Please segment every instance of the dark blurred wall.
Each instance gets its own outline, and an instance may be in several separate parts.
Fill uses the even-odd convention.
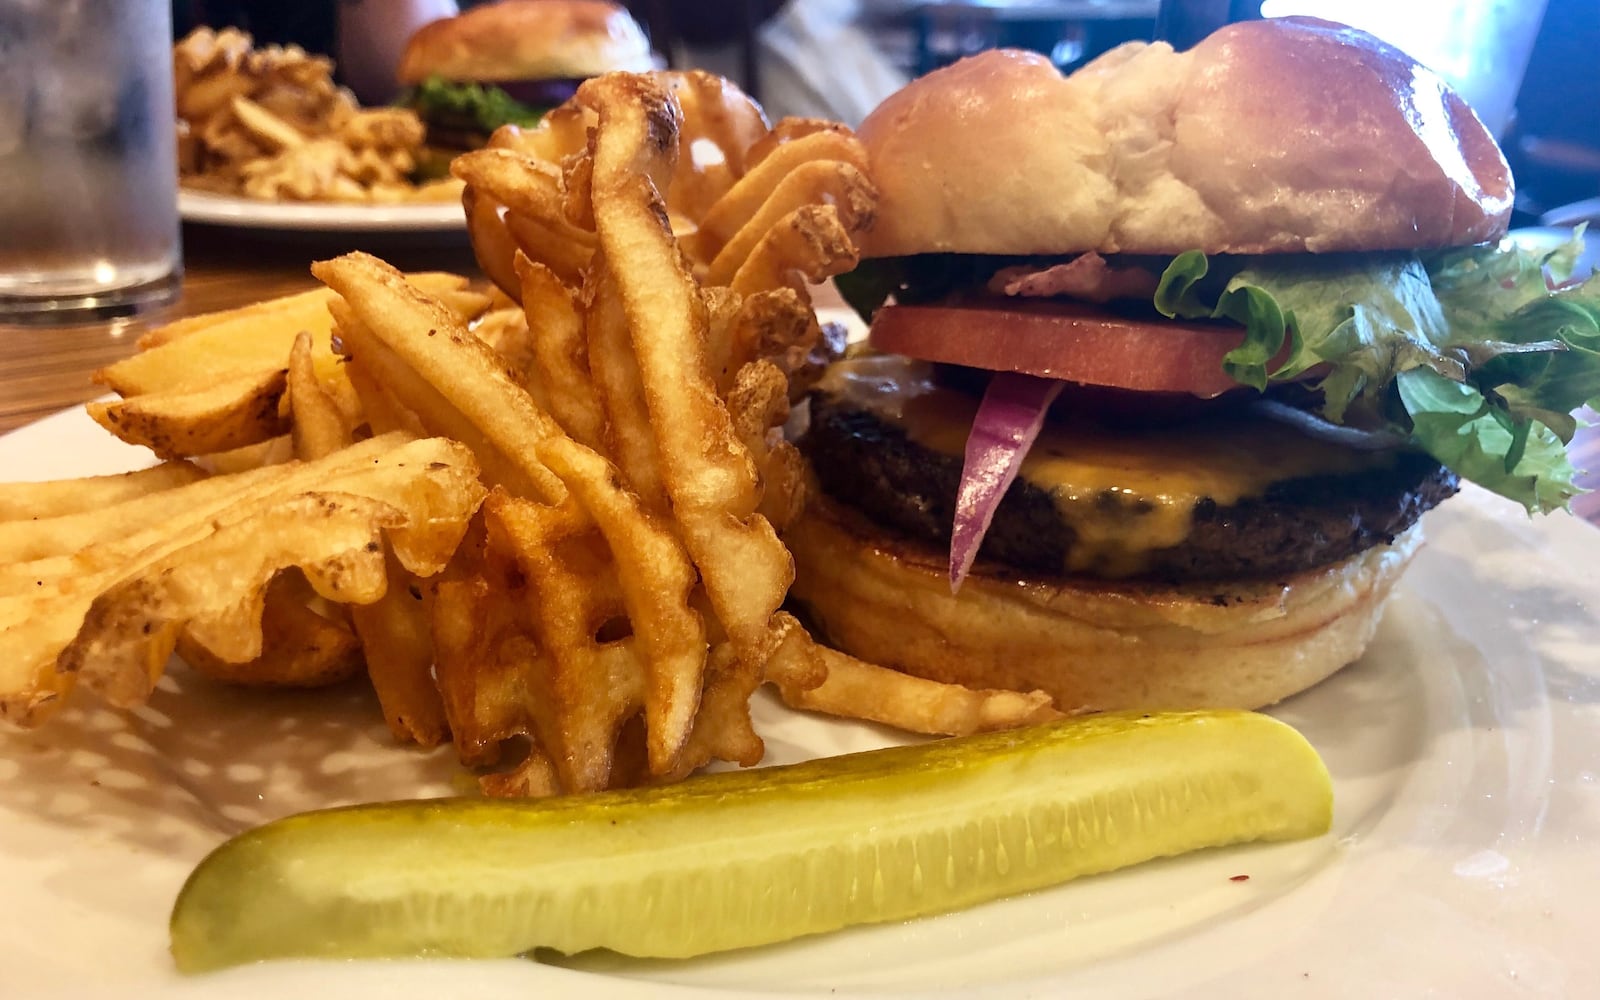
[[[1550,0],[1517,101],[1517,119],[1505,144],[1519,187],[1519,208],[1527,218],[1562,204],[1600,195],[1600,67],[1600,0]]]
[[[1548,0],[1546,12],[1518,100],[1518,116],[1524,130],[1542,134],[1562,134],[1571,138],[1600,144],[1600,104],[1596,104],[1597,72],[1600,68],[1600,0]]]
[[[336,0],[174,0],[174,29],[180,36],[196,25],[232,25],[250,32],[257,44],[297,44],[313,53],[331,53],[335,51]]]

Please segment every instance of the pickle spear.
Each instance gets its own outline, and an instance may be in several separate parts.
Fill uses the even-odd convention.
[[[601,947],[632,956],[685,957],[949,910],[1157,858],[1212,846],[1315,836],[1329,830],[1332,788],[1321,758],[1294,729],[1267,716],[1245,712],[1205,712],[1107,715],[777,767],[696,777],[672,786],[532,801],[452,799],[366,805],[295,815],[234,837],[203,859],[180,893],[170,923],[172,951],[180,969],[193,972],[258,960],[289,957],[512,956],[545,946],[568,954]]]

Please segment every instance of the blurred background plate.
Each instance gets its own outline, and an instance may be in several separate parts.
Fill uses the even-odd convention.
[[[459,201],[382,204],[356,203],[294,203],[262,201],[215,193],[181,190],[178,197],[180,215],[186,222],[254,229],[312,232],[465,232],[465,218]]]

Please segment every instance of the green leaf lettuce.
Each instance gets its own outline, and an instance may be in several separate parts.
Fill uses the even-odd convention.
[[[1409,253],[1209,259],[1196,250],[1178,256],[1166,268],[1155,296],[1155,306],[1168,317],[1229,319],[1246,327],[1244,343],[1228,355],[1224,365],[1235,380],[1257,388],[1310,377],[1322,394],[1322,415],[1330,421],[1398,432],[1461,476],[1538,511],[1561,507],[1578,491],[1563,447],[1577,428],[1571,410],[1600,400],[1600,279],[1553,291],[1546,285],[1546,269],[1559,281],[1570,272],[1574,246],[1541,255],[1508,245],[1460,249],[1421,255]]]
[[[431,122],[466,131],[479,131],[487,134],[507,123],[526,127],[538,123],[545,110],[520,103],[498,87],[448,81],[433,75],[403,95],[402,103],[413,108]]]

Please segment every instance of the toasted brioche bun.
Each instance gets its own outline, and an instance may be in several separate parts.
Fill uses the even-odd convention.
[[[1163,43],[1127,43],[1064,78],[1041,56],[1010,50],[988,51],[922,77],[886,100],[859,128],[882,199],[865,250],[870,257],[927,253],[1063,254],[1089,251],[1171,254],[1195,248],[1215,253],[1372,251],[1466,245],[1502,237],[1510,215],[1514,187],[1504,155],[1475,114],[1438,76],[1367,33],[1316,19],[1295,17],[1230,24],[1183,53]]]
[[[857,513],[815,494],[804,516],[784,534],[798,573],[791,592],[829,644],[860,658],[929,679],[972,687],[1047,691],[1061,710],[1149,710],[1207,707],[1252,709],[1272,704],[1320,682],[1359,657],[1372,638],[1387,596],[1421,542],[1420,526],[1340,563],[1278,583],[1168,587],[1095,581],[1028,581],[973,572],[956,596],[950,593],[945,556],[917,545],[890,539]]]
[[[639,24],[621,6],[600,0],[502,0],[496,3],[475,7],[455,17],[430,22],[412,36],[403,55],[396,75],[401,84],[415,84],[436,75],[450,81],[479,82],[544,79],[582,79],[617,70],[646,71],[653,67],[649,44]]]

